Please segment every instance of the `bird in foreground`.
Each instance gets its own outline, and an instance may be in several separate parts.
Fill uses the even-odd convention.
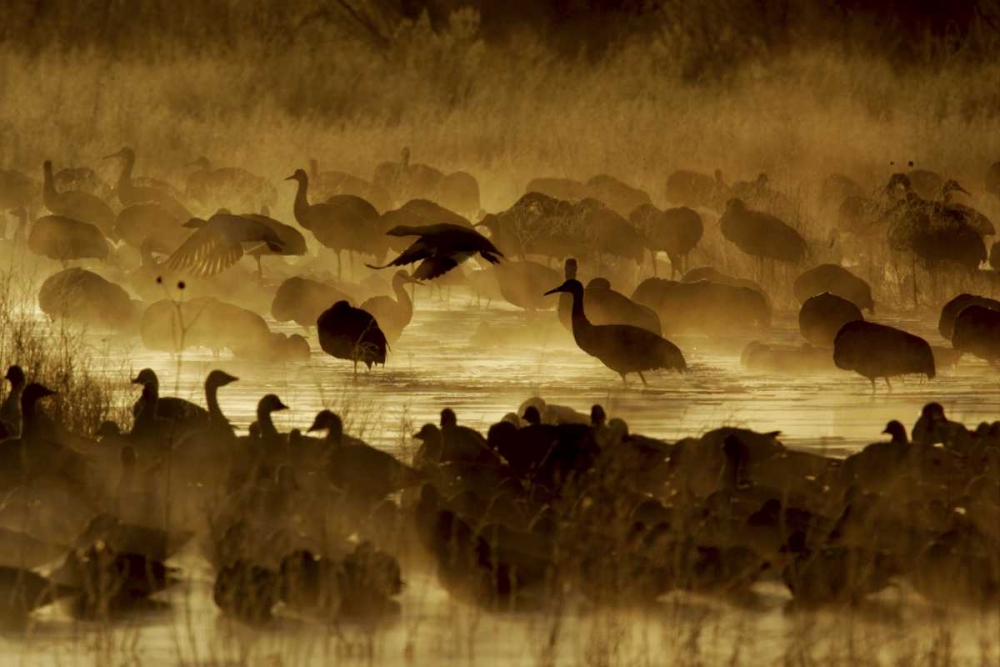
[[[245,250],[252,252],[263,246],[273,253],[280,253],[284,247],[284,243],[272,227],[252,218],[224,213],[217,213],[206,220],[194,217],[183,226],[197,229],[166,261],[165,266],[172,271],[183,271],[196,276],[212,276],[229,268],[243,257]]]
[[[633,372],[638,373],[643,384],[647,384],[643,372],[648,370],[665,369],[686,372],[687,368],[683,355],[676,345],[656,334],[635,326],[618,324],[595,326],[589,321],[584,311],[584,287],[578,280],[570,279],[546,294],[567,293],[572,296],[572,329],[575,341],[582,350],[595,357],[620,375],[627,387],[626,375]]]
[[[385,364],[388,345],[386,337],[375,318],[369,313],[359,308],[354,308],[346,301],[339,301],[322,313],[316,322],[320,345],[324,352],[338,358],[353,361],[355,372],[359,361],[363,362],[369,370],[373,364]]]
[[[403,266],[420,262],[412,277],[417,280],[430,280],[443,275],[477,253],[491,264],[497,264],[504,255],[495,247],[491,241],[472,229],[451,223],[442,223],[421,227],[397,226],[385,233],[390,236],[415,236],[419,237],[393,261],[382,266],[366,265],[373,269],[383,269],[392,266]]]

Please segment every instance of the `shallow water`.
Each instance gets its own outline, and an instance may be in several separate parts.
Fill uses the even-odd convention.
[[[692,370],[686,375],[654,373],[645,389],[635,377],[625,389],[617,376],[578,349],[550,312],[529,317],[504,305],[485,305],[458,291],[448,302],[420,289],[415,319],[393,349],[387,367],[354,375],[350,364],[329,358],[316,348],[309,363],[256,364],[193,350],[178,358],[144,351],[138,343],[106,345],[94,334],[94,349],[111,351],[96,361],[110,374],[150,366],[159,373],[163,392],[203,402],[201,383],[210,368],[223,368],[241,379],[220,391],[221,408],[241,430],[253,420],[257,399],[266,392],[277,393],[292,409],[275,417],[279,429],[307,428],[317,410],[329,406],[343,413],[348,431],[395,452],[411,443],[409,435],[450,405],[464,424],[484,429],[533,395],[586,412],[595,401],[628,422],[633,432],[673,440],[727,424],[782,431],[782,441],[793,447],[843,455],[879,438],[886,421],[895,417],[911,425],[926,401],[941,400],[951,417],[970,424],[999,418],[1000,381],[987,365],[968,359],[932,380],[896,380],[890,393],[882,383],[874,395],[867,381],[848,372],[799,377],[750,374],[740,368],[739,354],[750,335],[713,343],[694,337],[675,337]],[[907,591],[891,590],[859,610],[837,614],[786,614],[788,597],[779,581],[759,583],[755,600],[733,603],[688,596],[670,596],[653,610],[596,612],[573,604],[558,612],[528,615],[486,615],[452,600],[428,575],[408,575],[401,619],[376,629],[348,625],[333,628],[287,618],[264,630],[247,630],[219,616],[211,599],[212,572],[192,547],[177,559],[189,581],[171,594],[167,610],[108,627],[73,624],[58,611],[44,613],[25,639],[20,630],[0,637],[0,664],[227,665],[322,665],[334,663],[467,664],[480,660],[503,665],[570,664],[768,664],[776,662],[842,664],[949,653],[954,664],[999,664],[1000,622],[997,615],[957,612],[941,618]],[[781,317],[767,339],[794,343],[798,335],[791,316]],[[903,326],[941,344],[932,322],[904,321]]]

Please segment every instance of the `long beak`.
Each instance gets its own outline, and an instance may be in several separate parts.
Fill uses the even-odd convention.
[[[295,176],[293,175],[283,179],[287,181],[297,180]]]
[[[122,156],[121,151],[115,153],[107,155],[102,157],[102,159],[108,159],[119,158]]]
[[[143,384],[139,377],[134,377],[136,378],[131,379],[131,383],[134,384]]]
[[[288,406],[280,402],[276,409],[279,410],[288,410],[289,408]]]
[[[557,287],[544,293],[544,296],[551,295],[556,293],[560,293],[563,291],[562,289]]]
[[[956,185],[955,190],[962,193],[971,196],[973,195],[963,187],[960,185]]]

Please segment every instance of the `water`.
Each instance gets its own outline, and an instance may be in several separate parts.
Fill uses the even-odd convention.
[[[350,364],[329,358],[316,348],[309,363],[255,364],[193,350],[178,358],[145,351],[134,342],[95,361],[109,373],[150,366],[161,376],[161,391],[203,402],[201,383],[210,368],[223,368],[241,379],[220,391],[221,408],[241,431],[253,420],[257,400],[265,393],[276,392],[291,409],[274,417],[279,429],[307,428],[318,409],[329,406],[344,414],[348,432],[394,452],[404,449],[421,423],[436,422],[442,406],[455,408],[461,423],[484,429],[533,395],[586,412],[595,401],[628,422],[633,432],[673,440],[723,425],[740,425],[763,431],[780,430],[788,446],[842,456],[878,438],[889,418],[912,424],[924,402],[941,400],[950,416],[970,424],[999,418],[1000,381],[987,365],[968,359],[932,380],[899,379],[890,393],[882,383],[874,395],[867,381],[848,372],[799,377],[752,374],[740,368],[739,354],[749,335],[713,342],[695,337],[675,337],[692,368],[689,374],[654,373],[647,389],[634,377],[626,389],[615,374],[576,348],[551,311],[530,317],[505,305],[484,305],[462,292],[445,302],[421,289],[414,321],[393,348],[387,367],[354,375]],[[949,651],[954,663],[995,664],[1000,660],[1000,618],[956,611],[942,619],[905,588],[887,591],[858,611],[799,615],[784,613],[788,595],[774,578],[757,585],[755,600],[732,602],[672,594],[654,609],[597,611],[573,603],[557,612],[529,615],[488,615],[453,601],[429,574],[407,573],[402,618],[378,628],[345,625],[332,628],[307,620],[284,618],[265,630],[248,630],[220,616],[211,600],[212,572],[193,545],[176,559],[188,580],[167,597],[168,609],[107,627],[72,623],[58,610],[45,611],[27,637],[20,630],[0,637],[0,664],[219,665],[323,665],[335,663],[439,664],[661,664],[678,659],[693,664],[767,664],[780,661],[852,664],[881,657],[891,661]],[[792,317],[779,318],[769,340],[792,342],[798,338]],[[904,321],[902,325],[941,345],[932,322]]]

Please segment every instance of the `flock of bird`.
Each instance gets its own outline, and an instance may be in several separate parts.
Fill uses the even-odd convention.
[[[185,575],[172,561],[178,553],[207,560],[214,570],[213,598],[221,612],[250,625],[266,624],[276,615],[370,623],[401,613],[399,597],[408,578],[432,576],[456,599],[493,611],[559,609],[568,602],[604,606],[650,605],[675,590],[739,601],[753,594],[753,585],[772,578],[785,583],[794,607],[853,606],[889,587],[907,587],[937,606],[995,606],[1000,600],[1000,421],[972,429],[948,419],[939,403],[927,404],[911,431],[895,420],[885,427],[890,440],[876,442],[844,459],[787,449],[773,433],[723,427],[672,443],[631,433],[627,424],[594,404],[589,415],[533,398],[483,432],[461,425],[451,408],[411,436],[420,447],[403,461],[347,433],[342,418],[327,409],[319,412],[307,430],[278,431],[271,415],[288,407],[274,393],[261,397],[249,435],[237,436],[224,414],[219,392],[239,379],[216,369],[205,380],[205,406],[161,394],[157,374],[145,368],[132,380],[140,388],[131,430],[106,421],[94,440],[69,432],[40,409],[51,392],[13,365],[5,375],[11,388],[0,410],[5,437],[0,443],[0,489],[8,500],[0,514],[0,586],[4,622],[27,622],[35,610],[59,602],[80,618],[110,619],[170,606],[167,591]],[[579,302],[579,282],[566,287]]]
[[[989,260],[985,242],[996,232],[988,216],[956,197],[972,197],[957,181],[920,168],[895,173],[870,196],[851,178],[835,173],[820,183],[812,203],[782,192],[762,173],[756,180],[726,184],[721,173],[674,172],[666,181],[665,198],[677,207],[659,209],[646,192],[604,174],[584,182],[561,178],[534,179],[518,202],[497,214],[481,211],[477,179],[464,172],[451,173],[413,162],[407,149],[400,161],[380,164],[370,181],[338,172],[320,172],[315,160],[286,179],[295,183],[291,225],[270,217],[279,192],[267,179],[240,168],[214,168],[205,157],[193,162],[184,189],[156,179],[134,177],[135,151],[127,147],[106,157],[121,163],[114,188],[90,168],[56,170],[45,161],[41,186],[23,172],[0,171],[0,208],[12,210],[20,219],[10,244],[64,264],[41,287],[38,303],[48,315],[138,333],[147,348],[171,352],[205,346],[244,358],[284,361],[308,360],[311,348],[306,336],[272,331],[261,298],[271,294],[270,317],[315,331],[322,351],[355,364],[382,364],[412,318],[413,302],[406,285],[460,285],[533,312],[555,308],[580,348],[623,377],[659,370],[686,370],[684,352],[664,336],[768,333],[774,308],[791,281],[785,267],[800,271],[793,285],[805,346],[782,346],[754,339],[743,352],[743,363],[756,370],[848,369],[871,380],[915,373],[933,378],[938,367],[967,352],[995,363],[1000,355],[992,341],[1000,326],[987,297],[958,322],[952,351],[890,326],[866,321],[861,311],[875,309],[871,288],[856,273],[885,278],[873,268],[879,250],[910,258],[913,299],[918,303],[917,263],[935,278],[969,280],[994,272],[980,268]],[[758,282],[707,266],[688,268],[689,258],[708,234],[720,235],[723,251],[751,260]],[[397,268],[390,285],[373,272],[360,284],[344,280],[345,252],[353,278],[358,254],[370,270]],[[832,226],[831,242],[801,233],[807,205]],[[262,260],[265,255],[296,260],[272,265],[270,281],[264,280]],[[671,279],[657,277],[658,253],[669,258]],[[995,167],[987,172],[986,196],[996,196]],[[256,262],[256,282],[240,264],[246,254]],[[221,206],[205,217],[194,217],[188,206],[204,211]],[[653,275],[640,281],[648,253]],[[613,289],[611,281],[634,289],[630,295]],[[262,210],[236,214],[224,206]],[[31,219],[40,202],[49,213]],[[832,262],[818,262],[836,245]],[[719,256],[719,247],[703,250],[706,257]],[[564,261],[564,272],[551,268],[552,261]],[[579,279],[584,269],[592,276],[585,286]]]
[[[141,389],[130,430],[105,422],[94,440],[69,432],[39,407],[50,392],[13,365],[6,376],[12,386],[0,410],[0,491],[22,499],[2,508],[0,594],[18,601],[3,612],[16,619],[64,597],[78,614],[103,617],[150,606],[181,575],[169,558],[195,543],[216,569],[214,600],[223,611],[249,623],[266,623],[274,613],[369,619],[397,613],[405,573],[431,571],[454,596],[489,609],[535,608],[577,594],[595,604],[648,604],[674,589],[727,596],[745,595],[761,577],[780,576],[799,605],[854,604],[899,580],[936,604],[998,602],[1000,574],[995,562],[1000,533],[1000,422],[969,430],[929,403],[909,437],[901,423],[886,426],[891,437],[843,460],[785,449],[774,434],[725,427],[672,444],[635,434],[596,405],[588,416],[533,400],[482,433],[460,424],[450,408],[413,436],[421,444],[412,459],[404,462],[346,433],[341,417],[323,410],[307,431],[279,432],[270,415],[287,407],[274,393],[262,397],[248,436],[237,436],[221,409],[219,391],[238,379],[216,370],[205,381],[205,406],[162,395],[154,372],[145,368],[133,380]],[[552,309],[580,349],[626,380],[658,370],[689,372],[683,348],[666,338],[754,336],[741,355],[746,368],[769,373],[850,370],[871,381],[915,374],[930,378],[964,353],[1000,364],[1000,302],[984,295],[959,293],[940,309],[939,330],[950,349],[893,326],[867,320],[877,308],[868,275],[888,252],[909,262],[914,304],[918,305],[917,265],[935,280],[967,280],[1000,268],[1000,252],[985,246],[995,227],[958,182],[918,168],[895,173],[870,193],[844,174],[825,178],[810,203],[774,188],[766,175],[728,186],[720,173],[674,172],[666,181],[663,210],[646,193],[613,177],[535,179],[508,210],[485,213],[475,177],[410,162],[410,154],[376,168],[371,179],[311,168],[294,170],[293,226],[270,216],[281,200],[279,187],[248,171],[195,160],[184,187],[134,175],[136,152],[127,147],[110,156],[121,168],[113,188],[93,169],[42,167],[42,183],[19,171],[0,170],[0,206],[19,220],[5,247],[16,257],[20,248],[63,265],[39,289],[38,304],[47,315],[139,335],[146,348],[174,353],[196,346],[258,360],[308,361],[313,334],[326,354],[366,367],[383,364],[413,318],[415,285],[461,286],[528,311],[528,323]],[[778,345],[764,339],[787,293],[797,302],[801,345]],[[696,254],[745,258],[760,282],[689,262]],[[830,237],[805,233],[805,207],[830,224]],[[984,196],[1000,198],[1000,166],[988,169]],[[306,335],[275,332],[265,316],[301,326]],[[355,284],[357,254],[372,273]],[[659,253],[668,257],[671,279],[659,277]],[[378,273],[392,266],[391,285]]]

